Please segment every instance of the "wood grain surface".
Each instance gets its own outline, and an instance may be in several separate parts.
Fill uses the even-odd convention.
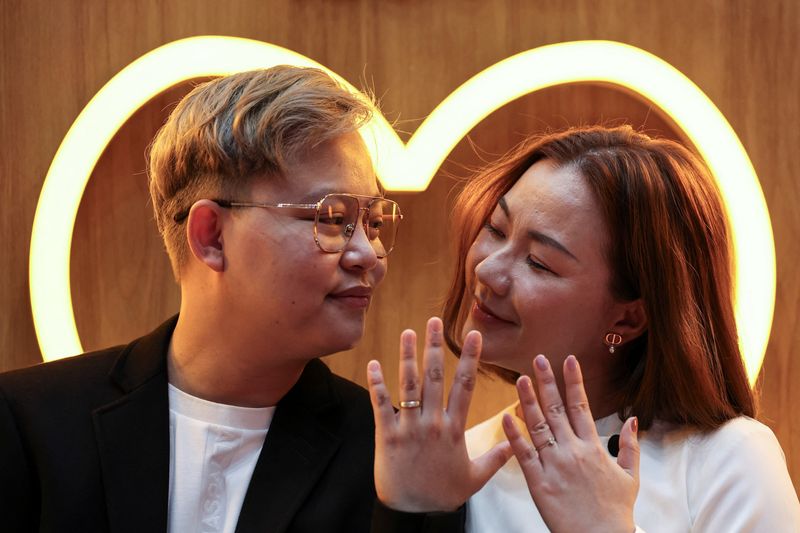
[[[263,40],[287,47],[325,64],[358,86],[371,88],[380,97],[386,114],[406,139],[437,104],[469,77],[505,57],[538,46],[569,40],[608,39],[629,43],[658,55],[685,73],[717,104],[741,139],[760,177],[772,219],[777,252],[778,293],[772,333],[760,381],[763,420],[775,431],[784,449],[795,486],[800,488],[800,422],[794,408],[800,400],[800,363],[793,350],[800,344],[800,273],[795,263],[800,255],[800,160],[794,155],[800,143],[800,55],[800,4],[792,0],[765,2],[675,0],[671,2],[596,1],[331,0],[214,2],[185,0],[139,2],[0,0],[0,192],[3,204],[0,215],[0,371],[41,362],[32,322],[27,284],[30,233],[38,195],[52,157],[73,120],[100,87],[135,58],[169,41],[195,35],[229,35]],[[371,308],[366,337],[355,350],[325,358],[334,371],[363,384],[366,360],[379,357],[394,383],[398,335],[406,326],[421,330],[428,316],[438,313],[452,267],[447,211],[460,178],[531,133],[575,124],[627,122],[656,135],[682,137],[660,113],[635,97],[609,87],[577,85],[549,89],[521,98],[488,117],[455,149],[425,194],[396,194],[406,216],[386,280]],[[86,350],[123,342],[146,332],[178,309],[179,297],[152,218],[144,172],[144,149],[172,106],[191,86],[188,82],[155,98],[131,118],[104,152],[86,190],[76,222],[71,264],[73,298],[80,335]],[[515,398],[512,389],[485,379],[479,384],[469,423],[485,419]]]

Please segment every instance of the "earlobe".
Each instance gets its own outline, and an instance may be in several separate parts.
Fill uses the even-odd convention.
[[[222,234],[222,215],[221,208],[215,203],[209,200],[199,200],[192,207],[187,218],[186,235],[189,247],[194,258],[215,272],[223,272],[225,263]]]

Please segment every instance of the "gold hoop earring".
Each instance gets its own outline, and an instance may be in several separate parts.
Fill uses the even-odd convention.
[[[605,335],[604,342],[609,348],[609,353],[615,353],[615,347],[620,345],[622,342],[622,336],[614,332],[610,332]]]

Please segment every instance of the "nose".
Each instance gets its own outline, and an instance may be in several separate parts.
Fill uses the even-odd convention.
[[[359,216],[353,233],[343,251],[341,259],[341,263],[344,268],[351,270],[357,270],[368,271],[374,269],[381,261],[378,257],[375,249],[369,239],[361,216]]]
[[[503,248],[497,248],[484,256],[475,266],[475,275],[478,282],[499,296],[503,296],[507,294],[511,286],[512,279],[509,270],[509,259],[508,252]]]

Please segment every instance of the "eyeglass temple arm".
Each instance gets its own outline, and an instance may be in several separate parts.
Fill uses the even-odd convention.
[[[189,207],[175,214],[172,220],[177,223],[181,223],[188,217],[191,207]],[[233,203],[227,200],[219,199],[208,199],[223,208],[228,208],[232,207]]]

